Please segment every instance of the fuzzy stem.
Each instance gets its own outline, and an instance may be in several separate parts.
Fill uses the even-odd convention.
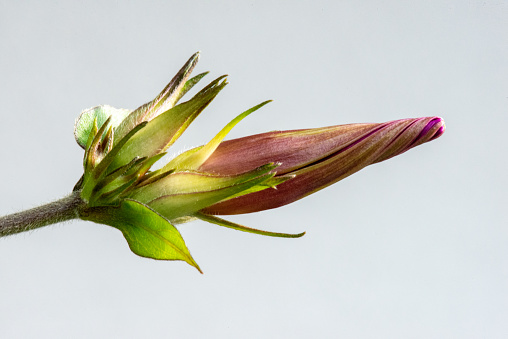
[[[78,218],[78,211],[84,204],[80,196],[80,192],[77,191],[59,200],[40,206],[24,211],[0,217],[0,237],[31,230],[48,225],[64,221]]]

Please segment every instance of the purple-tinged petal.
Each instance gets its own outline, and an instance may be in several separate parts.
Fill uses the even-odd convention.
[[[296,176],[277,186],[277,189],[269,189],[224,201],[205,208],[202,212],[208,214],[238,214],[254,212],[279,207],[300,199],[340,180],[371,164],[386,160],[421,144],[435,139],[445,132],[444,121],[438,117],[428,117],[393,121],[385,123],[369,124],[353,124],[314,129],[265,133],[223,142],[212,155],[198,170],[226,174],[233,174],[271,162],[282,163],[277,170],[277,175],[292,174]]]

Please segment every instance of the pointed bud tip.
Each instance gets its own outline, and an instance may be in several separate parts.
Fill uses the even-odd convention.
[[[433,117],[429,122],[426,129],[434,131],[434,134],[430,140],[432,140],[436,139],[442,135],[443,134],[444,134],[446,128],[444,120],[440,117]]]

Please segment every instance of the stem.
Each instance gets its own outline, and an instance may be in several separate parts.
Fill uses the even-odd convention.
[[[80,197],[80,192],[76,191],[68,196],[56,201],[37,207],[24,211],[0,217],[0,237],[31,230],[48,225],[64,221],[78,218],[78,209],[85,204]]]

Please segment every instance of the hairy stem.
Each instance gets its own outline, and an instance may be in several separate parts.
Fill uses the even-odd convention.
[[[0,217],[0,237],[31,230],[48,225],[64,221],[78,218],[78,211],[84,204],[80,196],[80,192],[77,191],[59,200],[37,207],[24,211]]]

